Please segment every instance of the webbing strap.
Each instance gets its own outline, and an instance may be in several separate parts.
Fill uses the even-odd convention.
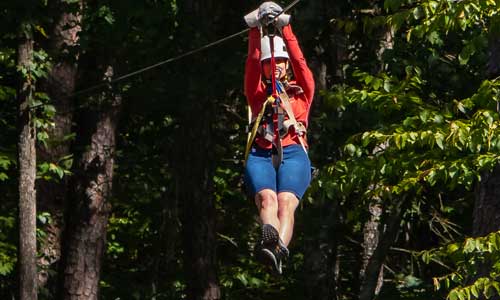
[[[256,136],[258,129],[265,111],[268,104],[270,104],[274,103],[275,99],[275,98],[271,96],[270,95],[264,103],[261,110],[254,121],[254,124],[251,131],[248,136],[246,148],[245,151],[244,162],[245,166],[254,140]]]
[[[272,162],[275,169],[278,170],[281,163],[283,159],[283,149],[281,137],[280,138],[279,133],[276,138],[276,140],[273,144],[274,148],[275,147],[272,151]]]
[[[289,127],[293,126],[298,137],[300,144],[307,155],[307,149],[303,140],[303,136],[306,132],[306,129],[304,125],[296,120],[293,111],[288,95],[282,83],[278,81],[277,86],[278,84],[278,94],[282,104],[289,118],[290,126],[287,126],[287,132]]]
[[[269,36],[270,41],[271,59],[271,68],[272,90],[272,97],[276,100],[273,104],[274,108],[274,113],[277,114],[278,122],[278,133],[275,137],[273,142],[274,150],[272,154],[272,162],[275,169],[277,170],[281,164],[283,157],[283,150],[280,132],[282,129],[284,119],[284,115],[282,110],[279,96],[277,94],[277,90],[276,69],[276,63],[274,53],[274,34]]]

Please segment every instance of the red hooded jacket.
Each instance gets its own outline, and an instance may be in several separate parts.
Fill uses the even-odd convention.
[[[290,101],[296,120],[303,123],[307,129],[308,123],[308,117],[314,94],[314,81],[312,73],[306,63],[305,59],[290,25],[283,26],[282,37],[286,45],[295,80],[288,82],[292,85],[299,85],[302,89],[304,93],[289,94]],[[259,29],[255,28],[251,28],[249,32],[248,56],[246,61],[245,76],[245,94],[249,105],[251,109],[253,118],[257,116],[268,97],[266,86],[261,77],[262,73],[260,58],[261,53],[260,46],[261,37]],[[285,147],[292,144],[300,144],[299,138],[294,130],[289,130],[288,134],[282,139],[282,146]],[[254,142],[263,149],[270,149],[273,145],[258,134]],[[275,118],[275,135],[278,136],[277,118]]]

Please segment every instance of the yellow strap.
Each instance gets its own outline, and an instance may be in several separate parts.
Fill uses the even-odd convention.
[[[244,159],[244,164],[245,166],[254,140],[256,136],[257,132],[259,126],[265,111],[267,105],[270,104],[274,103],[275,99],[274,97],[270,96],[269,96],[262,106],[262,108],[254,122],[253,128],[252,129],[248,136]]]

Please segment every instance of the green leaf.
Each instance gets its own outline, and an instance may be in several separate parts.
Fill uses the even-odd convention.
[[[476,298],[480,297],[479,296],[479,295],[476,285],[472,285],[471,290],[472,295]]]
[[[421,8],[423,7],[418,6],[417,7],[413,9],[413,16],[415,20],[421,19],[424,15],[425,14],[423,9]]]
[[[356,147],[352,144],[348,144],[345,146],[345,150],[350,156],[354,156],[356,152]]]
[[[383,88],[386,92],[390,93],[388,92],[391,92],[392,84],[389,80],[385,80],[384,83]]]
[[[429,1],[428,5],[429,4],[430,11],[433,13],[435,13],[438,7],[439,7],[439,3],[436,1],[432,1],[434,0],[430,1]]]
[[[428,110],[424,110],[420,112],[419,116],[423,123],[426,123],[429,118],[430,112]]]
[[[445,137],[444,136],[443,134],[438,132],[434,135],[436,144],[437,144],[439,148],[443,150],[444,148],[443,142]]]
[[[457,291],[456,290],[452,290],[449,294],[447,298],[447,299],[452,300],[459,300],[459,295]]]
[[[464,47],[460,53],[458,58],[461,65],[466,65],[468,62],[470,58],[475,52],[476,51],[475,46],[471,43],[470,43]]]
[[[98,13],[100,17],[103,17],[105,21],[109,24],[113,24],[115,20],[115,19],[111,10],[108,6],[102,5],[104,6],[101,6]]]
[[[432,44],[435,45],[443,45],[443,41],[440,36],[438,32],[434,31],[427,36],[428,41]]]

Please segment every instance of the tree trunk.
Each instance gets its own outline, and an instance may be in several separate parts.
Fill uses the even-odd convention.
[[[475,204],[473,214],[473,236],[483,236],[500,229],[500,165],[498,165],[490,172],[484,172],[481,175],[481,180],[476,187],[475,194]],[[486,72],[488,78],[497,78],[500,74],[500,33],[496,27],[492,27],[490,31],[489,42],[489,51],[488,62]],[[497,111],[500,109],[497,105]]]
[[[221,298],[217,275],[215,220],[215,208],[213,190],[214,160],[213,150],[212,129],[214,112],[213,105],[208,99],[197,98],[188,100],[193,104],[181,117],[180,124],[176,138],[177,148],[174,166],[176,177],[176,187],[177,201],[182,207],[181,215],[185,274],[187,274],[187,300],[215,300]]]
[[[380,237],[380,230],[382,225],[380,223],[380,219],[382,215],[382,207],[380,199],[373,199],[369,206],[369,211],[370,215],[369,219],[365,224],[363,232],[363,242],[362,246],[363,250],[362,257],[362,265],[360,271],[360,282],[364,282],[366,279],[367,268],[369,264],[370,259],[373,255],[378,245]],[[377,278],[377,282],[374,293],[376,295],[378,295],[382,287],[383,283],[383,264],[381,264],[378,274]]]
[[[179,132],[183,139],[178,141],[182,144],[190,144],[188,148],[180,147],[176,163],[180,164],[176,168],[178,200],[183,206],[182,218],[183,224],[184,264],[187,277],[187,299],[194,300],[213,300],[220,299],[220,291],[216,271],[217,266],[216,257],[215,211],[212,187],[212,168],[213,162],[205,153],[210,147],[210,128],[211,124],[202,120],[208,120],[212,118],[206,118],[200,110],[194,113],[199,117],[199,121],[194,122],[189,119],[185,119]]]
[[[36,136],[36,131],[31,113],[30,104],[34,88],[29,68],[33,58],[33,41],[32,36],[23,36],[20,41],[18,51],[18,66],[27,72],[23,75],[21,85],[18,93],[19,109],[19,130],[18,153],[19,179],[19,253],[18,257],[19,271],[19,294],[20,300],[37,300],[36,265],[36,192],[35,188],[36,170],[36,152],[35,148]]]
[[[105,250],[106,238],[106,229],[110,208],[108,201],[111,194],[115,151],[115,137],[119,111],[121,104],[121,96],[103,92],[100,97],[100,111],[90,113],[83,115],[79,127],[82,131],[78,137],[77,143],[85,148],[78,165],[74,172],[73,197],[68,214],[63,257],[64,279],[60,298],[66,300],[99,300],[99,282],[103,255]],[[114,70],[109,66],[106,75],[110,79]]]
[[[489,43],[488,48],[489,46],[488,61],[487,68],[486,72],[489,78],[495,78],[500,75],[500,33],[496,25],[491,27],[490,30]]]
[[[346,37],[334,26],[330,26],[330,20],[345,15],[345,4],[341,2],[333,2],[326,0],[318,0],[316,1],[309,1],[301,6],[299,13],[292,12],[292,25],[300,39],[300,44],[306,54],[306,59],[314,75],[316,86],[315,102],[314,106],[318,107],[323,101],[320,91],[328,89],[334,83],[341,82],[344,78],[342,71],[342,64],[346,57]],[[308,220],[321,220],[317,223],[307,224],[304,253],[304,282],[306,299],[323,300],[338,299],[338,277],[340,265],[337,246],[339,238],[338,232],[338,199],[325,199],[321,201],[315,201],[316,206],[307,210],[315,216],[303,219]],[[323,157],[311,158],[319,164]],[[324,195],[319,194],[312,197],[321,199]],[[315,136],[310,134],[311,142],[314,143]],[[323,142],[317,141],[318,147]]]
[[[156,296],[158,287],[166,283],[162,274],[165,274],[165,270],[171,270],[175,269],[176,261],[179,243],[179,232],[180,228],[179,223],[179,216],[177,199],[169,193],[165,192],[162,198],[162,204],[161,223],[158,230],[159,234],[158,240],[155,251],[151,269],[152,277],[151,284],[152,296],[151,300],[157,300]]]
[[[384,210],[388,216],[385,230],[379,226],[379,232],[383,232],[372,255],[370,257],[364,272],[364,279],[361,283],[359,296],[359,300],[372,300],[376,295],[377,286],[379,285],[380,272],[388,252],[395,240],[400,226],[401,217],[409,202],[407,199],[401,199],[399,203],[397,203],[393,211],[388,212],[386,207]]]
[[[478,185],[475,192],[475,203],[473,213],[473,236],[477,237],[486,235],[492,232],[500,230],[500,164],[490,173],[486,173],[481,176],[481,181]]]
[[[492,232],[500,230],[500,165],[498,165],[490,172],[482,172],[481,179],[476,186],[475,191],[475,200],[473,214],[473,221],[472,236],[477,237],[484,236]],[[489,57],[486,72],[488,78],[495,78],[500,75],[500,32],[492,28],[489,39]],[[484,276],[488,276],[491,270],[491,265],[496,262],[487,261],[482,263],[478,264],[477,268],[478,272],[471,281]],[[495,296],[490,299],[495,300],[500,298]],[[497,112],[500,109],[497,104]]]
[[[306,253],[304,260],[304,282],[306,299],[317,300],[333,300],[338,299],[338,282],[339,268],[338,245],[338,218],[338,199],[325,199],[319,211],[320,215],[309,219],[320,219],[320,224],[311,226],[306,226],[306,237],[304,242],[305,246],[304,252]]]
[[[55,125],[49,132],[50,139],[46,145],[39,145],[37,153],[39,160],[47,162],[58,162],[61,158],[70,155],[70,142],[67,138],[71,132],[74,105],[71,96],[74,92],[77,70],[78,53],[73,50],[78,44],[78,34],[81,30],[81,15],[67,12],[73,7],[62,0],[58,0],[50,11],[56,11],[55,15],[58,20],[52,31],[49,51],[49,55],[54,59],[53,67],[49,73],[46,85],[48,94],[57,111],[53,121]],[[39,272],[38,277],[38,287],[45,287],[49,279],[50,270],[57,270],[57,266],[61,253],[61,237],[64,226],[63,213],[66,201],[68,179],[64,178],[60,181],[39,181],[37,185],[38,195],[37,199],[40,212],[49,212],[52,221],[41,228],[46,234],[45,238],[40,242],[40,255],[38,259]],[[54,284],[50,284],[48,288],[51,289],[50,295],[54,293]]]
[[[393,26],[386,25],[383,31],[381,32],[380,37],[380,41],[379,48],[377,52],[377,57],[380,63],[380,67],[379,71],[382,72],[387,71],[388,64],[384,61],[384,52],[387,50],[393,49],[394,45],[394,31],[392,27]]]
[[[186,293],[189,300],[213,300],[220,299],[221,295],[217,275],[215,221],[215,201],[213,193],[213,177],[215,170],[213,133],[212,129],[215,122],[215,103],[214,88],[216,80],[212,81],[213,85],[206,84],[206,78],[198,70],[186,68],[182,66],[179,71],[187,78],[181,96],[183,101],[179,119],[179,127],[176,134],[176,152],[174,164],[176,179],[177,202],[181,205],[182,235],[184,254],[184,266],[187,277]],[[218,16],[220,12],[216,12],[216,1],[197,1],[191,0],[182,2],[178,7],[186,17],[180,25],[180,31],[184,38],[179,40],[185,41],[184,47],[190,50],[196,47],[193,43],[193,36],[202,36],[197,40],[199,44],[215,40],[214,31],[214,16]],[[207,69],[215,70],[217,60],[211,57],[207,61],[206,54],[195,57],[188,64],[201,66]]]
[[[380,232],[384,230],[383,224],[380,223],[380,219],[383,213],[382,200],[376,195],[371,201],[368,208],[369,212],[369,218],[364,227],[363,234],[363,242],[362,265],[360,271],[361,295],[370,294],[372,289],[375,297],[379,294],[382,288],[384,276],[383,269],[384,263],[380,259],[375,257],[373,262],[370,263],[380,242]],[[384,60],[384,52],[389,49],[392,49],[394,43],[393,39],[394,33],[391,26],[385,26],[379,36],[379,47],[376,54],[380,64],[379,69],[380,73],[386,71],[387,65]],[[387,147],[386,143],[374,147],[373,154],[384,151]],[[391,232],[392,228],[388,228],[384,234],[385,238],[391,239],[391,234],[396,234],[396,232]],[[395,215],[390,220],[391,223],[397,220]],[[370,189],[374,190],[377,185],[373,185]],[[368,268],[378,268],[378,271],[370,269]],[[387,245],[381,245],[382,249]],[[372,278],[368,278],[368,276],[376,276]],[[397,231],[397,228],[392,229]],[[385,253],[381,253],[383,254],[385,258]],[[393,237],[391,243],[394,239]],[[373,289],[373,284],[375,285]]]
[[[500,230],[500,165],[497,165],[490,173],[484,172],[481,177],[481,181],[477,184],[475,192],[475,200],[473,214],[473,228],[472,235],[475,237],[480,237],[496,231]],[[489,276],[493,265],[496,261],[487,260],[487,261],[477,263],[477,273],[471,278],[471,282],[481,277]],[[499,295],[495,295],[488,299],[495,300],[500,299]],[[482,295],[479,299],[485,299]]]

